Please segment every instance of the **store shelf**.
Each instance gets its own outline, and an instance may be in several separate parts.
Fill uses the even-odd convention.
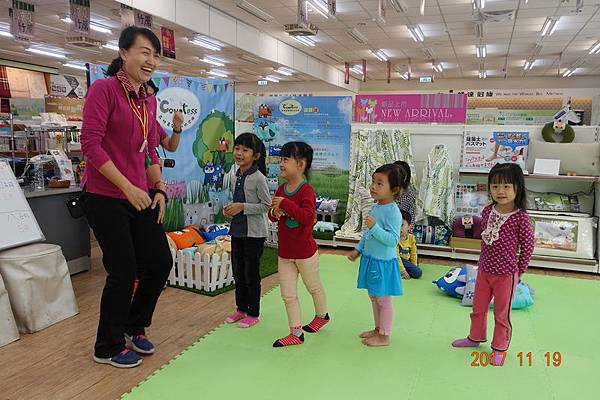
[[[525,179],[548,180],[560,180],[576,182],[600,182],[600,177],[596,176],[585,176],[551,175],[529,174],[525,174]],[[460,171],[459,172],[461,176],[487,177],[488,173],[484,172]]]

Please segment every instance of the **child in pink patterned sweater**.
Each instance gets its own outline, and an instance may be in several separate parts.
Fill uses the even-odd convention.
[[[482,213],[482,226],[483,230],[480,256],[471,317],[471,326],[469,335],[465,338],[455,340],[451,345],[455,347],[477,347],[486,340],[487,313],[493,296],[494,299],[494,313],[495,325],[493,339],[491,345],[492,350],[491,365],[502,366],[511,339],[512,327],[510,320],[511,305],[515,289],[520,277],[527,269],[534,247],[534,234],[532,224],[526,211],[526,195],[523,172],[518,165],[510,163],[494,165],[488,176],[488,186],[493,203],[485,208]]]

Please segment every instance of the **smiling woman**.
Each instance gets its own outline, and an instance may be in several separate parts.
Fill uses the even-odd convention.
[[[119,41],[119,57],[112,62],[107,71],[108,78],[97,80],[89,89],[83,111],[81,142],[87,165],[82,183],[85,192],[82,203],[90,226],[93,230],[103,253],[103,262],[107,277],[101,300],[100,318],[94,352],[94,361],[122,368],[132,368],[143,362],[139,354],[153,354],[154,346],[146,336],[145,328],[150,325],[155,307],[172,265],[171,255],[162,225],[166,199],[165,184],[162,180],[156,148],[159,143],[160,126],[156,118],[156,102],[145,86],[158,64],[160,51],[160,42],[153,32],[145,28],[128,27],[121,33]],[[139,281],[137,292],[133,293],[134,281],[137,275]]]

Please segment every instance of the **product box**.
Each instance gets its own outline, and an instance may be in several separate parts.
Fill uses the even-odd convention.
[[[586,259],[594,259],[596,244],[597,220],[595,217],[579,217],[544,215],[529,213],[534,224],[535,234],[535,245],[534,254],[542,255],[566,257]]]

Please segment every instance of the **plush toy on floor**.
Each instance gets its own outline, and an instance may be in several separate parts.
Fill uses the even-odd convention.
[[[445,275],[441,277],[437,280],[432,281],[433,285],[434,284],[447,295],[460,298],[463,297],[466,283],[467,267],[465,264],[464,266],[456,267],[449,270]]]
[[[463,266],[452,268],[447,274],[432,282],[447,295],[455,297],[462,298],[461,304],[467,306],[472,306],[477,274],[477,267],[473,265],[463,265]],[[533,304],[533,296],[535,292],[531,286],[520,280],[516,288],[512,304],[512,309],[520,309],[528,307]]]

